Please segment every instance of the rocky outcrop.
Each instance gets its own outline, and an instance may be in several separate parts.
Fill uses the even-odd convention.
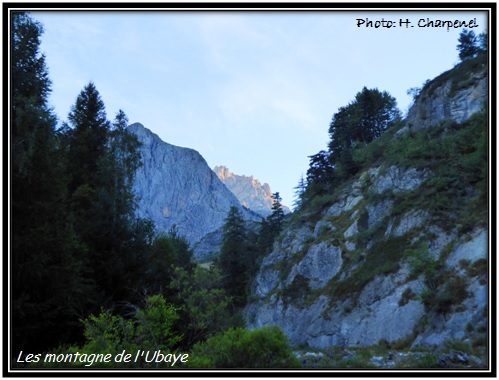
[[[233,173],[225,166],[217,166],[213,169],[220,179],[238,199],[242,205],[265,217],[271,214],[273,201],[272,194],[269,184],[265,183],[262,185],[259,180],[251,176],[237,175]],[[284,205],[282,210],[286,213],[290,213],[290,209]]]
[[[473,61],[466,61],[462,63],[456,68],[460,70],[460,75],[455,75],[454,69],[444,73],[428,83],[425,86],[409,111],[406,120],[406,127],[397,132],[399,136],[408,132],[437,126],[443,122],[449,120],[459,123],[466,121],[469,117],[483,108],[488,94],[488,71],[486,60],[475,60]]]
[[[295,214],[292,222],[276,241],[272,252],[264,258],[255,280],[251,303],[245,309],[246,326],[253,328],[276,324],[286,333],[293,345],[324,349],[334,346],[350,347],[375,345],[382,341],[407,348],[443,346],[446,341],[479,342],[485,339],[488,326],[488,235],[484,215],[486,208],[485,196],[479,201],[471,196],[476,192],[474,183],[464,183],[454,191],[462,193],[454,199],[439,198],[440,204],[433,202],[446,180],[447,170],[430,164],[407,165],[403,166],[381,163],[365,169],[349,181],[339,185],[324,208],[316,206]],[[411,141],[403,135],[430,128],[439,128],[440,137],[457,132],[449,127],[455,123],[461,128],[468,128],[464,123],[487,102],[487,66],[482,64],[480,59],[462,64],[428,83],[409,112],[405,126],[396,133],[393,144]],[[463,212],[471,212],[478,210],[473,219],[467,219]],[[453,202],[459,202],[473,207],[460,209]],[[441,360],[447,364],[454,359],[447,357]],[[321,199],[314,199],[321,206]]]
[[[482,326],[486,325],[487,289],[483,276],[462,270],[463,259],[469,268],[487,260],[487,232],[481,228],[465,238],[453,232],[445,232],[428,223],[428,214],[422,210],[412,209],[400,216],[391,216],[393,193],[415,191],[431,173],[423,171],[372,168],[339,195],[338,201],[324,211],[320,220],[315,223],[303,223],[287,230],[275,245],[273,252],[264,259],[255,281],[254,300],[245,310],[246,322],[251,329],[273,324],[280,326],[295,346],[305,345],[321,349],[333,346],[361,346],[376,345],[381,339],[391,343],[407,339],[414,346],[441,345],[446,339],[465,339],[467,325]],[[445,269],[461,280],[467,294],[460,304],[445,314],[428,311],[421,299],[427,288],[422,275],[415,277],[411,274],[410,261],[405,255],[409,248],[419,246],[420,241],[428,242],[428,257],[445,260]],[[371,231],[377,236],[364,242],[361,237]],[[372,271],[374,265],[384,265],[383,260],[387,261],[385,269]],[[387,181],[393,185],[391,194],[386,194]],[[384,260],[375,259],[381,254]],[[367,177],[370,185],[366,187]]]
[[[193,246],[208,234],[221,228],[231,206],[237,206],[246,219],[257,219],[257,216],[242,207],[236,197],[227,188],[210,168],[202,156],[195,150],[175,146],[162,141],[158,136],[139,123],[129,125],[128,130],[136,135],[141,143],[141,157],[143,165],[139,168],[136,174],[133,187],[135,193],[138,197],[138,216],[151,219],[154,223],[157,230],[167,232],[174,224],[180,232]],[[202,252],[217,251],[216,246],[211,249],[205,245],[199,246]],[[216,244],[218,240],[207,240]]]

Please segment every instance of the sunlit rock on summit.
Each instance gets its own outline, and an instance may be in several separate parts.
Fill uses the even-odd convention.
[[[234,174],[226,166],[216,166],[213,170],[224,184],[229,188],[239,200],[242,205],[263,216],[268,216],[272,211],[271,207],[273,202],[271,189],[269,184],[265,183],[262,185],[260,181],[252,176],[238,175]],[[288,207],[283,206],[284,213],[289,213],[290,211]]]

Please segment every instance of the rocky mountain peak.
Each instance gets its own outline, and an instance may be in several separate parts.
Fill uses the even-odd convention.
[[[269,184],[265,183],[262,185],[260,181],[253,176],[237,175],[233,173],[225,166],[216,166],[213,170],[217,175],[218,177],[238,199],[242,205],[263,216],[267,216],[272,212],[271,208],[273,203],[272,192]],[[283,205],[283,209],[286,213],[290,213],[290,209]]]
[[[218,230],[222,227],[230,207],[234,206],[239,208],[244,218],[250,220],[254,220],[258,217],[244,208],[233,193],[222,183],[218,177],[210,168],[203,157],[196,150],[175,146],[162,141],[157,135],[139,123],[129,125],[128,130],[137,136],[142,145],[140,151],[143,165],[137,171],[134,182],[134,191],[138,198],[138,216],[151,219],[155,225],[157,230],[166,232],[175,225],[179,231],[193,246],[208,234]]]

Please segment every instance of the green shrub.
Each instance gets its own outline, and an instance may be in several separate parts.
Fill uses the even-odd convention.
[[[309,280],[301,274],[297,274],[294,278],[292,282],[285,287],[282,291],[282,295],[284,299],[288,302],[292,300],[297,301],[307,296],[310,292]]]
[[[83,321],[84,327],[84,335],[87,341],[84,347],[85,351],[95,353],[117,353],[124,349],[130,349],[132,345],[133,339],[135,332],[133,321],[127,320],[120,316],[112,315],[108,310],[102,310],[98,316],[92,315]]]
[[[276,326],[271,326],[251,331],[243,328],[232,328],[224,332],[210,338],[206,341],[195,345],[192,350],[189,356],[188,367],[195,368],[295,368],[299,367],[299,362],[293,354],[287,342],[287,338],[281,330]]]
[[[400,305],[398,306],[403,306],[407,304],[410,300],[412,300],[416,299],[416,295],[411,288],[406,288],[402,295],[401,294],[401,298],[398,303]]]
[[[471,279],[471,277],[482,276],[487,276],[488,274],[488,263],[487,259],[480,259],[467,266],[466,269],[467,274]]]
[[[99,315],[92,315],[86,319],[82,320],[86,342],[82,347],[73,346],[69,347],[62,347],[50,353],[52,354],[73,354],[77,352],[81,355],[87,355],[110,354],[114,357],[126,350],[127,354],[139,350],[160,350],[172,352],[180,338],[172,328],[174,323],[178,319],[177,310],[171,305],[167,304],[162,295],[155,295],[147,298],[145,307],[136,309],[132,319],[126,319],[119,315],[114,315],[103,309]],[[112,360],[108,362],[97,362],[92,364],[92,368],[136,367],[149,366],[144,362],[136,363],[132,361],[125,363]],[[60,362],[42,363],[41,366],[62,368],[66,367],[85,367],[85,362],[76,362]],[[159,365],[168,367],[170,363],[164,363]]]
[[[430,289],[434,290],[436,287],[436,282],[441,266],[437,260],[433,259],[429,253],[428,244],[425,243],[417,249],[407,249],[404,253],[404,255],[408,260],[411,278],[415,278],[421,275],[423,275],[425,285]]]
[[[404,250],[411,244],[406,236],[377,240],[369,250],[364,258],[348,277],[340,281],[332,281],[327,285],[329,290],[328,292],[331,298],[338,299],[344,299],[348,296],[360,293],[364,287],[378,275],[388,275],[395,272],[400,269],[400,265]]]
[[[432,310],[441,313],[445,313],[449,311],[452,306],[458,305],[464,301],[467,297],[468,293],[466,289],[467,283],[465,278],[457,275],[452,275],[449,279],[444,282],[438,292],[435,292],[433,299],[431,299],[429,305]]]
[[[170,350],[174,348],[181,338],[173,333],[173,326],[178,317],[177,311],[172,305],[168,305],[162,295],[156,295],[147,298],[145,309],[140,309],[136,312],[135,319],[137,324],[136,333],[136,341],[142,347],[146,347],[149,349],[157,349]]]

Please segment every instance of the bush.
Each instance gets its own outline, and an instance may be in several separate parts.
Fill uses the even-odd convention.
[[[163,296],[159,295],[147,297],[146,307],[137,311],[135,318],[137,323],[136,334],[136,340],[141,347],[146,347],[149,349],[171,349],[180,341],[180,337],[176,336],[173,330],[174,323],[178,318],[177,310],[172,305],[168,305]]]
[[[230,329],[224,332],[210,338],[205,342],[199,343],[195,345],[189,357],[188,366],[192,368],[295,368],[299,367],[299,362],[292,352],[288,345],[287,338],[281,330],[276,326],[271,326],[251,331],[241,328]]]
[[[117,353],[124,349],[130,349],[132,344],[133,338],[135,331],[133,322],[125,319],[120,316],[112,315],[108,310],[102,310],[98,316],[91,315],[90,317],[83,321],[84,329],[84,335],[88,342],[84,345],[85,352],[104,353]]]
[[[129,353],[138,350],[154,350],[173,351],[180,338],[173,329],[173,324],[178,318],[177,310],[174,306],[167,304],[166,300],[160,295],[147,297],[145,308],[136,308],[133,319],[126,319],[119,315],[114,315],[103,309],[98,316],[92,315],[86,319],[82,320],[86,342],[82,347],[73,346],[69,347],[61,347],[50,353],[63,354],[73,354],[77,352],[82,355],[110,354],[114,356],[125,350]],[[95,368],[132,367],[149,366],[145,363],[125,362],[112,362],[97,362],[91,366]],[[86,362],[76,361],[72,362],[42,363],[42,367],[84,367]],[[168,367],[169,363],[163,365]]]

